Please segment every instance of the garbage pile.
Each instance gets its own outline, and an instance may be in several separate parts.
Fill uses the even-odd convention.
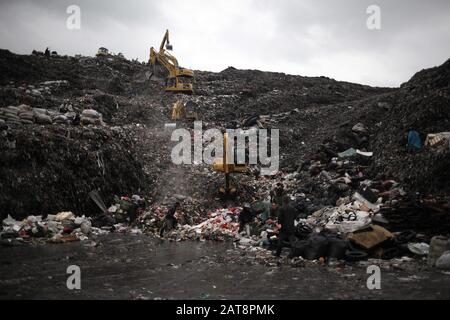
[[[88,110],[84,110],[81,115],[81,124],[86,125],[104,125],[103,118],[102,120],[102,115],[98,112],[94,110],[90,109],[86,109]]]
[[[7,243],[12,241],[27,242],[38,240],[50,243],[63,243],[88,240],[90,235],[101,235],[109,232],[92,226],[92,220],[83,216],[77,217],[71,212],[61,212],[55,215],[49,215],[45,218],[42,216],[30,216],[23,220],[17,221],[10,216],[3,220],[2,232],[0,232],[0,238]]]
[[[335,207],[326,207],[315,212],[306,219],[301,220],[305,223],[312,229],[316,230],[317,232],[326,231],[343,234],[346,234],[357,231],[366,227],[372,223],[372,217],[378,214],[380,210],[380,203],[379,199],[374,205],[357,192],[350,198],[342,198],[338,200],[339,206]]]
[[[105,209],[103,204],[99,205],[103,208],[104,212],[102,215],[95,217],[94,224],[95,225],[112,227],[116,225],[121,223],[131,225],[129,224],[133,224],[138,216],[141,216],[144,212],[146,208],[147,204],[146,200],[138,195],[134,195],[130,197],[126,196],[119,197],[117,196],[114,197],[114,204],[106,210]]]
[[[373,153],[353,148],[348,148],[337,140],[332,140],[321,146],[320,151],[309,161],[304,162],[295,173],[281,176],[285,189],[295,202],[299,215],[297,221],[297,241],[293,246],[293,254],[309,260],[323,259],[327,261],[339,260],[356,261],[372,258],[381,259],[391,259],[411,255],[420,257],[428,255],[428,246],[425,242],[426,236],[410,230],[424,230],[413,226],[413,220],[409,223],[396,223],[395,218],[399,219],[402,213],[389,215],[389,219],[383,214],[401,204],[407,194],[395,180],[371,180],[365,171],[372,160]],[[366,131],[361,123],[352,127],[355,145],[365,145],[368,141],[364,141]],[[438,219],[429,219],[429,224],[436,226],[441,223]],[[441,202],[441,209],[445,206]],[[432,234],[436,234],[436,228]]]
[[[431,247],[426,243],[426,237],[410,230],[393,233],[383,226],[386,222],[379,213],[381,206],[372,204],[356,192],[352,200],[337,207],[326,207],[305,218],[297,218],[295,224],[295,236],[297,240],[294,244],[285,243],[286,246],[291,246],[292,253],[291,258],[298,257],[312,261],[319,260],[329,263],[340,261],[352,262],[370,259],[381,259],[388,260],[410,256],[419,258],[428,256]],[[206,218],[202,223],[194,224],[181,213],[177,213],[178,226],[163,236],[166,239],[177,241],[195,240],[234,241],[239,248],[256,252],[261,256],[270,257],[270,251],[277,247],[280,228],[276,218],[267,218],[265,213],[256,214],[254,219],[248,223],[248,227],[241,230],[239,220],[243,208],[219,209],[208,213]],[[132,226],[147,234],[158,236],[168,210],[164,207],[157,207],[142,213],[136,220]],[[261,203],[257,202],[253,205],[254,209]],[[269,254],[263,253],[263,249],[268,250]]]
[[[23,82],[16,85],[12,82],[0,88],[0,105],[18,105],[22,104],[33,105],[38,105],[44,108],[46,108],[52,104],[54,95],[63,93],[65,91],[70,89],[69,81],[65,80],[53,80],[32,84],[27,84]]]
[[[450,220],[450,197],[406,195],[395,200],[384,204],[381,208],[381,213],[389,222],[390,227],[394,230],[409,229],[425,232],[432,234],[445,234],[449,232]]]
[[[388,221],[380,214],[381,198],[374,204],[367,200],[360,194],[356,192],[351,199],[339,199],[340,205],[335,207],[325,207],[304,218],[297,219],[296,236],[299,241],[294,244],[293,254],[309,260],[317,260],[321,258],[329,262],[337,260],[356,261],[365,260],[369,258],[384,259],[391,259],[408,255],[424,256],[429,252],[421,246],[425,237],[412,231],[393,233],[388,230]]]
[[[428,253],[429,247],[426,236],[410,230],[419,230],[408,224],[404,224],[403,228],[397,229],[383,214],[387,208],[397,206],[407,194],[399,183],[380,175],[373,179],[367,172],[374,159],[374,153],[370,151],[370,131],[361,121],[341,128],[339,134],[324,140],[319,149],[290,173],[282,173],[270,178],[261,177],[245,185],[245,192],[257,191],[251,195],[264,201],[256,201],[260,204],[267,202],[271,190],[281,182],[286,193],[290,195],[299,213],[296,236],[298,240],[294,245],[295,255],[311,260],[322,259],[328,261],[338,260],[357,261],[371,259],[393,259],[408,256],[425,257]],[[264,216],[250,223],[250,231],[246,234],[239,234],[238,219],[240,208],[235,216],[225,210],[224,215],[219,214],[219,218],[209,217],[202,223],[195,225],[184,225],[172,233],[171,238],[179,240],[190,239],[211,239],[215,240],[234,239],[241,247],[252,248],[262,246],[272,249],[277,245],[278,227],[276,220],[266,219],[270,213],[270,201]],[[161,224],[165,214],[160,214],[159,219],[152,220],[155,231]],[[440,224],[438,220],[432,219],[433,223]],[[257,120],[252,125],[260,126]]]
[[[377,202],[377,197],[371,190],[374,186],[375,182],[371,180],[365,172],[368,167],[373,160],[373,153],[367,150],[368,140],[368,135],[367,130],[362,123],[358,123],[347,129],[341,129],[343,136],[337,137],[325,138],[323,142],[317,147],[315,152],[308,158],[303,161],[294,168],[292,173],[286,174],[282,174],[281,178],[289,194],[300,200],[303,199],[308,209],[307,213],[309,214],[319,209],[325,205],[334,206],[340,198],[351,198],[354,192],[359,188],[363,188],[372,202]]]
[[[80,115],[72,111],[69,111],[64,114],[50,109],[34,108],[23,104],[16,107],[14,106],[9,106],[4,108],[0,108],[0,119],[9,124],[23,125],[34,124],[46,125],[57,124],[71,124],[76,125],[80,123]],[[96,111],[91,109],[85,109],[81,115],[81,124],[86,125],[104,125],[102,115]]]
[[[208,213],[208,219],[201,223],[193,226],[187,225],[182,226],[180,230],[177,232],[177,236],[183,239],[198,240],[209,240],[222,241],[236,238],[239,227],[239,223],[237,221],[237,210],[233,208],[234,209],[223,209]]]
[[[134,152],[134,141],[127,131],[115,130],[101,126],[65,126],[55,125],[43,126],[24,125],[14,126],[1,131],[0,152],[0,203],[2,219],[9,214],[16,219],[23,219],[30,215],[43,215],[65,210],[88,216],[98,213],[98,208],[89,200],[88,195],[92,190],[99,190],[107,203],[112,203],[114,194],[139,194],[146,182],[146,176]]]
[[[230,209],[222,209],[207,213],[207,217],[200,223],[194,224],[193,218],[186,214],[181,213],[176,216],[179,222],[179,227],[165,235],[166,238],[179,241],[192,240],[213,240],[217,241],[234,240],[237,238],[239,226],[237,219],[239,208],[232,208]],[[168,208],[162,206],[157,206],[141,215],[138,219],[136,224],[144,233],[153,234],[158,234],[164,222],[164,218]]]
[[[0,239],[10,241],[14,240],[24,242],[34,240],[39,240],[54,243],[63,243],[86,240],[91,236],[103,235],[112,232],[137,234],[142,231],[132,226],[137,217],[143,215],[147,204],[145,199],[137,195],[131,197],[125,196],[120,197],[114,196],[114,203],[107,210],[98,193],[94,191],[91,196],[98,206],[102,207],[104,213],[96,215],[92,217],[81,216],[77,216],[72,212],[66,210],[55,215],[37,216],[30,216],[20,221],[16,220],[9,215],[3,221],[3,228],[0,232]]]
[[[387,175],[401,182],[408,188],[415,192],[419,192],[425,195],[432,194],[445,195],[450,193],[450,173],[448,166],[450,159],[450,150],[448,142],[448,137],[450,113],[448,106],[450,102],[450,59],[443,64],[434,68],[423,70],[414,75],[411,80],[403,84],[399,90],[392,97],[392,108],[383,114],[380,130],[372,137],[371,146],[377,160],[373,165],[373,171]],[[407,143],[407,134],[410,130],[417,132],[419,140],[419,147],[412,152],[405,147]]]
[[[227,123],[240,118],[244,115],[250,116],[255,115],[272,115],[275,109],[277,113],[289,112],[295,108],[301,108],[316,104],[320,105],[358,99],[367,95],[390,91],[383,88],[373,88],[366,86],[347,83],[341,83],[325,77],[305,77],[274,73],[263,72],[255,70],[240,70],[230,67],[219,73],[196,72],[196,93],[205,99],[204,103],[212,107],[202,112],[206,119],[213,119],[218,122]]]

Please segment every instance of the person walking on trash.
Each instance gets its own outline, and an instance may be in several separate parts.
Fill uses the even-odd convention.
[[[51,50],[47,47],[45,51],[44,55],[47,59],[50,58],[51,54],[50,51]]]
[[[279,182],[274,189],[270,192],[270,196],[272,205],[271,210],[271,217],[278,217],[280,207],[282,206],[282,201],[284,194],[284,188],[283,184]]]
[[[249,223],[250,223],[255,219],[256,215],[249,204],[245,203],[243,209],[239,215],[239,233],[243,232],[244,231],[246,232],[247,236],[250,236],[250,227]]]
[[[160,237],[164,237],[165,232],[168,232],[177,227],[178,221],[176,217],[175,216],[176,212],[180,205],[181,204],[177,201],[172,207],[170,207],[165,217],[165,219],[160,231]]]
[[[278,222],[281,226],[279,232],[277,248],[274,256],[280,257],[282,250],[284,241],[289,241],[291,247],[291,251],[289,255],[289,258],[293,257],[293,245],[297,240],[295,236],[295,223],[296,211],[294,207],[290,203],[290,198],[287,196],[283,196],[283,203],[280,209],[279,208]]]

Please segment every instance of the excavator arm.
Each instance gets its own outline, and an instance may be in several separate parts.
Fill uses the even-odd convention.
[[[177,65],[174,64],[173,60],[169,59],[166,53],[156,52],[152,46],[150,56],[150,64],[154,66],[156,63],[160,63],[164,68],[166,68],[169,73],[169,77],[175,77],[176,73]]]
[[[170,44],[169,35],[169,31],[167,30],[161,43],[160,47],[160,51],[158,52],[152,47],[150,50],[150,58],[149,63],[155,67],[157,63],[161,64],[169,73],[167,83],[169,83],[166,87],[166,91],[178,92],[193,93],[193,88],[191,83],[183,82],[181,78],[193,78],[195,73],[191,70],[179,67],[178,60],[172,55],[165,50],[172,50],[172,46]]]
[[[177,59],[172,55],[166,52],[162,53],[156,53],[154,49],[151,47],[150,64],[155,65],[158,61],[162,65],[168,70],[169,74],[169,78],[178,77],[193,77],[195,73],[191,70],[179,67]]]
[[[173,48],[171,44],[170,43],[169,34],[169,30],[166,30],[164,37],[160,46],[160,52],[164,52],[165,48],[168,50],[172,50]]]
[[[232,186],[230,174],[235,173],[244,173],[248,172],[248,166],[240,164],[234,164],[233,158],[233,154],[229,154],[229,146],[235,143],[229,138],[228,133],[224,133],[223,140],[223,157],[219,158],[214,161],[212,166],[214,171],[219,172],[223,172],[225,175],[225,186],[219,189],[219,193],[226,195],[232,195],[236,193],[236,186]]]

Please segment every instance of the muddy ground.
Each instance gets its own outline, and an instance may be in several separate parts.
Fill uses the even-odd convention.
[[[293,267],[286,258],[279,259],[279,266],[264,265],[254,261],[251,254],[234,248],[233,243],[197,242],[170,242],[139,235],[125,235],[112,234],[93,239],[94,242],[81,242],[62,245],[25,245],[1,248],[0,263],[0,299],[204,299],[394,299],[450,299],[450,276],[428,269],[421,260],[395,267],[382,267],[381,278],[381,290],[368,290],[366,285],[368,276],[366,267],[358,264],[334,267],[308,263]],[[66,270],[69,265],[78,265],[81,269],[81,290],[68,290],[66,286],[67,277]]]

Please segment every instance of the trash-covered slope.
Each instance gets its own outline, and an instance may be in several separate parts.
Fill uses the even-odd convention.
[[[27,215],[36,215],[52,213],[67,210],[85,214],[91,214],[99,211],[88,198],[89,191],[100,189],[107,203],[111,202],[114,194],[140,193],[145,182],[142,172],[142,167],[131,152],[133,141],[122,131],[114,131],[100,127],[84,128],[58,125],[48,126],[27,126],[8,130],[7,134],[0,141],[0,194],[1,212],[10,214],[15,217],[22,218]]]
[[[175,167],[170,160],[170,135],[164,134],[164,124],[171,121],[171,107],[176,100],[187,97],[164,92],[164,84],[160,81],[146,79],[151,69],[141,63],[117,57],[100,58],[84,57],[54,57],[20,56],[1,49],[0,54],[0,108],[23,105],[43,111],[51,118],[51,124],[0,123],[2,137],[17,141],[12,152],[8,141],[2,142],[2,172],[0,206],[8,213],[23,215],[34,213],[54,213],[59,210],[73,210],[80,215],[98,212],[86,198],[90,188],[101,186],[100,190],[107,203],[115,195],[131,195],[136,192],[158,202],[178,196],[189,198],[196,211],[220,207],[223,203],[216,201],[216,190],[224,178],[205,165],[190,167]],[[285,172],[295,172],[323,155],[324,146],[336,153],[352,147],[375,152],[369,164],[372,168],[370,178],[393,178],[409,187],[431,191],[448,187],[445,165],[448,161],[448,153],[435,155],[425,151],[414,155],[406,153],[404,137],[410,125],[423,134],[448,130],[448,61],[444,66],[421,72],[400,89],[378,88],[337,81],[324,77],[305,77],[252,70],[238,70],[231,67],[219,73],[196,71],[195,92],[190,98],[198,103],[205,128],[229,128],[255,126],[248,119],[256,116],[266,129],[280,129],[280,145],[281,169]],[[263,195],[271,186],[271,182],[257,181],[252,175],[243,178],[244,195],[238,202],[261,194],[261,186],[265,183]],[[85,109],[93,109],[102,114],[103,126],[80,125],[72,116],[80,117]],[[304,191],[321,189],[315,180],[304,174],[297,188]],[[368,129],[363,140],[355,136],[352,129],[358,122]],[[95,154],[103,154],[108,169],[104,173],[96,158]],[[57,199],[55,208],[40,199]],[[25,194],[32,191],[34,199],[27,205]],[[178,126],[190,128],[193,124],[181,121]],[[88,158],[82,168],[78,158]],[[26,123],[29,118],[22,116],[19,122]],[[334,194],[326,203],[336,200]],[[424,168],[424,163],[432,163]]]
[[[375,162],[374,171],[403,182],[412,191],[419,191],[425,193],[448,193],[450,189],[450,148],[434,148],[426,147],[414,152],[409,152],[406,147],[407,141],[406,136],[409,129],[419,132],[423,143],[429,133],[431,134],[450,131],[450,59],[441,66],[419,72],[409,81],[401,86],[400,90],[391,96],[392,104],[389,109],[381,119],[381,124],[373,140],[372,147],[375,154]]]
[[[142,193],[147,185],[147,177],[134,151],[135,140],[131,130],[113,126],[115,116],[124,100],[119,99],[118,92],[125,94],[131,87],[131,80],[140,64],[123,59],[105,60],[90,58],[54,57],[50,59],[34,56],[20,56],[1,49],[0,54],[1,83],[0,92],[0,204],[2,218],[8,214],[18,218],[33,214],[51,214],[63,210],[71,210],[79,214],[97,214],[99,210],[87,196],[90,191],[99,190],[105,202],[110,203],[114,195]],[[104,116],[99,118],[95,109]],[[94,117],[88,118],[85,113]]]
[[[89,57],[80,57],[58,56],[47,59],[41,56],[27,55],[16,55],[6,50],[0,50],[0,84],[5,85],[11,82],[33,84],[46,81],[57,80],[65,80],[69,81],[73,92],[77,89],[98,89],[115,93],[124,93],[131,88],[126,86],[142,65],[138,62],[134,62],[121,58],[117,57],[113,60],[103,59],[97,59]]]

